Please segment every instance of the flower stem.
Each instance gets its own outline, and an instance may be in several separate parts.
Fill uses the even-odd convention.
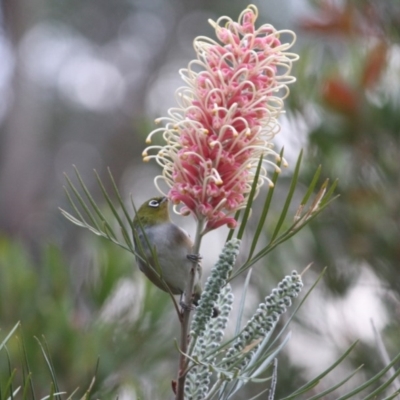
[[[191,308],[192,304],[192,297],[194,286],[198,261],[194,262],[190,272],[190,277],[187,284],[184,295],[184,306],[182,310],[181,326],[180,349],[181,351],[179,361],[179,367],[177,381],[176,396],[176,400],[184,400],[184,387],[187,371],[187,359],[184,354],[187,354],[188,344],[188,338]],[[202,219],[197,221],[196,233],[193,248],[193,254],[199,254],[204,225],[204,219]]]

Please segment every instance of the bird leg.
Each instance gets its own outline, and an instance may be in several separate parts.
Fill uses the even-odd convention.
[[[185,304],[183,301],[183,294],[181,294],[180,302],[179,303],[183,311],[184,310],[196,311],[197,307],[199,303],[199,298],[196,298],[194,293],[193,297],[192,295],[192,304],[190,305]],[[212,314],[212,318],[215,318],[220,315],[220,310],[217,308],[219,307],[214,306],[213,309]]]
[[[182,292],[180,299],[179,304],[181,307],[183,311],[184,311],[188,310],[193,311],[196,309],[196,306],[192,304],[191,305],[187,305],[183,300],[183,294]]]

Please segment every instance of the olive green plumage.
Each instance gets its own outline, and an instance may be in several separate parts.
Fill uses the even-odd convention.
[[[143,203],[138,210],[133,222],[135,233],[134,238],[136,250],[142,258],[136,257],[137,263],[140,269],[147,277],[151,282],[164,291],[168,291],[165,285],[165,283],[173,294],[183,294],[190,275],[190,271],[193,266],[193,262],[188,259],[188,255],[192,255],[193,251],[193,242],[185,231],[180,228],[170,220],[168,205],[168,199],[165,197],[154,197]],[[194,293],[194,302],[196,303],[201,293],[200,279],[201,275],[201,267],[198,263],[196,270]],[[155,261],[151,249],[156,251],[159,268]]]

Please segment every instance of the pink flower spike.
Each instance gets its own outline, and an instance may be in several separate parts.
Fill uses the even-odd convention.
[[[255,24],[259,12],[255,6],[250,6],[241,13],[237,23],[226,17],[221,17],[216,22],[210,21],[220,42],[204,37],[196,38],[193,45],[198,57],[189,63],[188,68],[180,71],[181,76],[187,86],[177,89],[178,107],[168,110],[169,117],[157,120],[165,120],[166,126],[150,133],[146,142],[151,144],[151,137],[160,132],[167,143],[163,146],[150,146],[143,152],[144,160],[154,158],[163,168],[163,175],[156,178],[156,187],[158,179],[163,179],[170,188],[168,197],[181,208],[174,207],[181,215],[191,213],[197,219],[205,222],[206,232],[224,225],[233,227],[237,224],[232,215],[239,209],[245,207],[260,156],[264,157],[264,165],[257,183],[257,191],[264,182],[272,183],[267,174],[267,166],[271,164],[275,171],[279,171],[275,163],[266,158],[272,155],[277,161],[280,157],[272,148],[271,140],[281,130],[277,120],[283,109],[283,100],[289,93],[288,85],[296,80],[290,75],[292,63],[298,59],[297,54],[286,52],[295,42],[295,34],[290,31],[278,31],[268,23],[256,29]],[[292,36],[290,42],[280,42],[283,34]],[[157,152],[150,156],[148,150]]]

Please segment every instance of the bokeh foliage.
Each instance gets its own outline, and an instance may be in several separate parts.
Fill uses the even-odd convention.
[[[73,2],[66,7],[59,2],[31,1],[41,12],[30,13],[24,1],[5,1],[3,7],[9,44],[15,55],[16,77],[12,88],[14,101],[9,100],[1,117],[1,141],[2,155],[0,167],[0,228],[3,233],[0,240],[0,342],[19,320],[22,328],[8,343],[12,368],[17,368],[17,377],[21,380],[21,343],[23,339],[37,394],[43,396],[49,393],[51,377],[36,338],[47,343],[60,389],[70,393],[78,387],[80,396],[89,387],[100,359],[92,392],[101,399],[133,389],[139,398],[154,398],[170,391],[170,381],[176,366],[176,352],[172,345],[176,330],[173,311],[164,294],[151,287],[134,268],[132,256],[102,240],[79,232],[61,219],[56,207],[65,205],[62,190],[62,169],[74,163],[82,170],[110,166],[118,182],[128,186],[141,179],[133,194],[140,193],[144,177],[126,172],[138,169],[145,135],[152,128],[146,110],[147,94],[158,76],[169,73],[163,66],[179,53],[179,21],[188,18],[186,35],[205,34],[209,31],[197,32],[189,17],[205,22],[200,28],[206,30],[206,17],[227,13],[234,18],[245,5],[238,2],[164,2],[164,26],[160,28],[156,18],[145,35],[151,38],[151,30],[161,29],[166,39],[158,46],[150,46],[143,36],[135,36],[134,56],[124,47],[126,58],[122,58],[113,45],[117,42],[125,46],[126,16],[157,14],[157,2],[115,2],[111,10],[107,1],[96,2],[96,10],[89,1]],[[315,220],[297,241],[287,244],[281,252],[271,254],[266,265],[257,265],[257,277],[252,284],[254,295],[262,297],[283,275],[282,270],[300,269],[311,261],[316,274],[329,265],[320,292],[313,294],[308,301],[318,303],[318,295],[339,301],[360,283],[358,278],[366,268],[380,279],[372,290],[384,304],[387,320],[382,333],[388,351],[393,357],[400,347],[400,302],[399,295],[400,269],[400,174],[398,161],[400,157],[400,86],[399,45],[400,7],[397,1],[348,1],[312,1],[301,3],[306,11],[289,26],[277,16],[273,24],[294,29],[299,37],[298,49],[301,59],[293,71],[298,81],[290,90],[288,118],[292,136],[303,134],[305,153],[300,179],[306,187],[319,164],[323,165],[321,180],[338,178],[340,198]],[[127,96],[123,105],[112,108],[91,108],[64,98],[49,84],[32,84],[31,70],[25,71],[32,59],[24,60],[21,55],[32,41],[22,47],[22,40],[36,25],[44,21],[62,27],[65,37],[74,32],[73,40],[93,42],[98,59],[114,61],[125,77],[135,71],[137,81],[126,89]],[[303,365],[294,363],[290,351],[279,362],[278,398],[301,386],[310,374]],[[316,328],[302,314],[295,324],[310,335],[308,346],[324,341],[340,353],[356,338],[349,326],[348,337],[326,336],[322,320]],[[374,342],[363,341],[355,348],[354,367],[363,363],[366,379],[377,372],[383,365]],[[3,349],[0,355],[0,384],[3,388],[10,372],[7,357]],[[281,178],[275,194],[287,192],[290,182],[290,173]],[[268,21],[268,8],[260,6],[262,20]],[[134,37],[140,24],[136,21],[128,30]],[[139,57],[143,42],[152,50]],[[280,2],[274,7],[283,11],[288,5]],[[150,194],[151,178],[144,178]]]

